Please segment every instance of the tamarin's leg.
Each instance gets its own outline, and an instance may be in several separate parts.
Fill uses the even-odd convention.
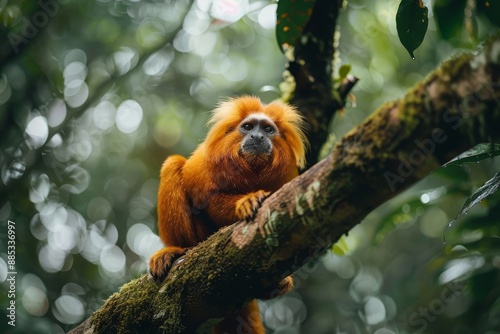
[[[220,323],[213,328],[212,333],[213,334],[265,334],[265,330],[261,320],[257,300],[253,300],[246,304],[241,310],[234,314],[228,316]]]

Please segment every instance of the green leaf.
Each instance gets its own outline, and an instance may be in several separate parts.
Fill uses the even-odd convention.
[[[337,255],[341,256],[345,255],[349,252],[349,248],[346,241],[345,240],[347,236],[345,235],[343,235],[332,247],[332,252]]]
[[[352,68],[351,64],[345,64],[341,66],[338,71],[339,75],[339,80],[341,81],[346,78],[349,73],[350,72]]]
[[[281,0],[278,2],[277,13],[277,18],[276,35],[278,44],[284,53],[289,47],[294,45],[296,41],[301,35],[305,26],[309,20],[315,1],[316,0]]]
[[[492,144],[482,143],[484,144],[479,144],[473,148],[461,154],[453,159],[447,163],[443,165],[443,167],[454,166],[460,166],[464,163],[468,163],[477,162],[500,155],[500,144]]]
[[[428,25],[428,8],[423,4],[422,0],[402,0],[399,6],[396,18],[396,25],[399,38],[402,44],[409,53],[412,59],[415,59],[413,51],[420,46],[426,33]]]
[[[497,191],[500,186],[500,172],[498,172],[482,186],[475,191],[466,201],[463,206],[459,214],[448,224],[447,228],[452,226],[461,216],[468,213],[471,208],[479,203],[487,197],[491,195]]]

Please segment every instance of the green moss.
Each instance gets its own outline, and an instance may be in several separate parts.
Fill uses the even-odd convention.
[[[146,274],[141,277],[126,284],[121,287],[119,292],[110,296],[102,307],[92,315],[91,321],[96,332],[114,332],[118,333],[133,332],[144,332],[144,326],[150,325],[150,314],[149,307],[151,304],[151,297],[158,289],[157,284],[148,278]]]
[[[455,81],[462,73],[464,70],[469,69],[468,63],[472,60],[473,56],[472,54],[460,54],[448,60],[443,62],[439,68],[433,73],[433,76],[442,81],[447,83]]]
[[[423,118],[422,115],[422,108],[425,104],[425,82],[418,84],[408,91],[398,107],[398,117],[401,124],[402,128],[406,132],[401,136],[406,137],[414,132],[419,125]]]
[[[446,89],[462,75],[464,71],[468,71],[470,68],[469,64],[473,56],[469,54],[460,54],[442,63],[440,67],[424,80],[410,89],[400,103],[398,110],[398,117],[405,131],[404,137],[411,134],[424,122],[430,121],[433,116],[430,111],[435,112],[435,110],[430,110],[429,99],[427,88],[432,84],[437,84],[444,88],[439,93],[438,99],[447,99],[447,95],[450,90]]]

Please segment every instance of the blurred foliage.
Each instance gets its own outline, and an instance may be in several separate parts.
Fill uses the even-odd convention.
[[[478,41],[478,37],[484,36],[484,32],[493,27],[500,27],[500,1],[480,0],[435,0],[433,3],[437,26],[441,36],[453,44],[457,46],[463,45],[464,41],[468,41],[469,45],[472,45]]]
[[[159,169],[167,154],[189,154],[206,133],[207,112],[225,97],[245,93],[259,95],[266,103],[278,97],[285,60],[275,39],[276,3],[269,1],[240,1],[242,10],[225,12],[210,1],[103,0],[91,1],[64,0],[10,1],[0,1],[0,144],[0,304],[4,315],[8,301],[7,221],[16,222],[16,328],[10,327],[4,317],[0,324],[0,332],[65,333],[100,306],[103,300],[125,282],[145,272],[148,256],[161,246],[156,232],[156,197]],[[269,333],[467,333],[500,331],[499,227],[500,199],[497,192],[485,199],[445,231],[447,224],[458,214],[465,200],[499,170],[500,160],[494,157],[482,161],[443,167],[406,192],[374,211],[342,241],[342,252],[325,254],[296,272],[297,289],[282,298],[260,304]],[[456,50],[474,45],[441,19],[435,24],[433,7],[429,5],[429,28],[413,62],[399,44],[395,21],[399,0],[377,1],[351,0],[340,18],[339,66],[361,79],[343,116],[337,117],[331,125],[333,139],[339,138],[385,101],[398,97]],[[482,39],[493,29],[497,1],[477,1],[477,37]],[[434,1],[437,16],[437,6],[452,6],[450,1]],[[319,244],[329,245],[327,235]],[[347,248],[348,255],[339,256]]]

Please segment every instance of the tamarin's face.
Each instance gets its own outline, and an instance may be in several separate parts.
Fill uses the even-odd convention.
[[[241,144],[239,150],[239,154],[244,155],[271,155],[273,148],[273,138],[278,135],[278,129],[274,122],[266,115],[261,113],[252,113],[241,122],[238,126],[238,130],[242,137]]]
[[[210,121],[211,128],[202,147],[205,153],[206,161],[217,169],[228,168],[229,164],[245,168],[250,167],[255,170],[265,168],[277,172],[298,167],[302,168],[305,164],[305,146],[307,141],[302,130],[303,119],[296,109],[286,104],[276,101],[266,105],[257,98],[248,96],[244,96],[223,102],[216,108]]]

